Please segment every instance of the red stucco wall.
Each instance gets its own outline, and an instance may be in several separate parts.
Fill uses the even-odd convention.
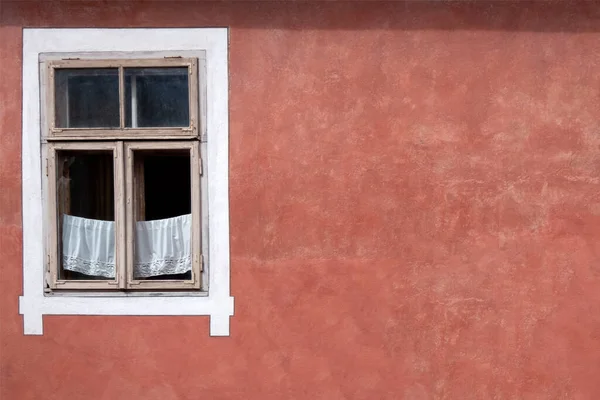
[[[242,2],[238,3],[150,2],[11,2],[1,1],[0,52],[0,399],[145,399],[600,399],[600,12],[600,3],[495,2],[457,3]],[[24,337],[16,299],[22,292],[20,132],[22,27],[230,26],[230,162],[232,293],[237,300],[229,338],[210,338],[207,317],[44,317],[45,335]]]

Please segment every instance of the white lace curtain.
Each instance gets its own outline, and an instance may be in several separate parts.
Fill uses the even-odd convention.
[[[160,220],[136,222],[134,278],[142,278],[171,274],[181,274],[191,270],[191,214]],[[63,255],[63,269],[88,275],[109,278],[115,278],[115,223],[111,221],[105,221],[82,218],[64,214],[63,219],[62,239]]]

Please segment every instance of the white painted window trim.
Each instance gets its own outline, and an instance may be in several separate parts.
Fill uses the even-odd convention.
[[[210,336],[229,336],[229,319],[234,310],[234,300],[230,294],[228,164],[228,28],[138,29],[27,29],[23,31],[22,189],[23,237],[23,296],[19,296],[19,312],[24,316],[24,334],[43,335],[43,315],[185,315],[210,316]],[[207,136],[206,173],[208,177],[208,207],[209,223],[208,268],[208,296],[142,296],[78,295],[44,296],[44,233],[39,222],[44,220],[43,208],[39,58],[41,53],[129,52],[199,51],[206,50],[206,126]]]

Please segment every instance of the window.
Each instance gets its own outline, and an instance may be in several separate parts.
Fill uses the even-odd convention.
[[[111,315],[209,315],[211,335],[229,335],[229,318],[233,313],[233,299],[229,294],[229,236],[228,219],[227,30],[222,28],[205,29],[25,29],[23,41],[23,258],[24,292],[20,299],[20,312],[24,317],[25,334],[42,334],[42,315],[62,314]]]
[[[41,134],[48,143],[43,145],[46,156],[48,204],[46,208],[49,233],[46,248],[48,264],[47,287],[51,290],[184,290],[201,289],[202,252],[201,241],[201,203],[200,176],[202,169],[198,130],[199,109],[198,82],[198,58],[171,57],[159,59],[66,59],[42,61],[42,73],[47,74],[45,96],[47,130]]]

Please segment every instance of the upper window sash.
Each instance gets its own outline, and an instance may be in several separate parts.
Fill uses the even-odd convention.
[[[194,138],[198,137],[199,125],[199,97],[198,58],[165,57],[158,59],[69,59],[45,61],[45,68],[47,87],[45,99],[45,114],[47,118],[47,128],[44,134],[47,140],[110,139],[131,139]],[[85,123],[68,124],[74,118],[69,113],[69,106],[76,106],[103,118],[105,122],[87,127]],[[162,110],[164,117],[173,119],[173,113],[181,112],[180,120],[185,120],[185,125],[177,121],[170,126],[170,121],[160,121],[161,116],[151,108],[157,106],[158,100],[171,109]],[[140,110],[146,107],[147,120],[145,124],[140,119]],[[182,95],[187,90],[187,110],[182,109]],[[99,109],[94,108],[94,94],[105,102],[98,105]],[[170,96],[158,95],[159,90],[170,90]],[[86,100],[84,105],[79,99]]]

